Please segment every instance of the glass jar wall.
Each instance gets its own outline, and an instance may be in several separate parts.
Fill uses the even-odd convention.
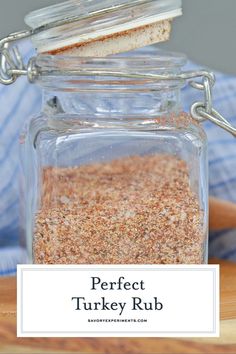
[[[102,59],[42,56],[37,57],[37,66],[47,73],[38,80],[44,91],[42,113],[30,121],[22,137],[24,161],[24,193],[25,215],[22,221],[30,258],[34,263],[45,264],[199,264],[207,262],[208,214],[207,146],[204,131],[190,116],[182,111],[180,94],[184,81],[158,81],[129,74],[180,73],[185,60],[177,56],[152,56],[135,53]]]

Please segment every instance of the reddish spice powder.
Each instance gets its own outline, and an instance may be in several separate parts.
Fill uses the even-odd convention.
[[[150,156],[130,156],[104,163],[100,163],[73,168],[45,168],[43,175],[43,193],[41,210],[37,214],[33,246],[34,262],[42,264],[196,264],[203,263],[204,251],[203,214],[200,209],[197,198],[190,188],[188,168],[185,162],[172,156],[159,154]]]

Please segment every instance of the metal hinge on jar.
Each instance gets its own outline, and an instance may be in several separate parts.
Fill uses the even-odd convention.
[[[102,71],[94,70],[87,73],[84,71],[77,69],[72,72],[68,71],[65,72],[66,75],[75,75],[86,76],[90,75],[99,76],[115,76],[123,78],[149,79],[161,81],[166,80],[183,80],[188,81],[193,88],[200,90],[204,92],[204,100],[192,104],[190,111],[193,118],[200,122],[208,120],[230,133],[236,138],[236,128],[216,110],[213,107],[212,91],[215,84],[215,77],[213,73],[206,71],[186,71],[179,74],[165,74],[161,75],[153,74],[126,73],[117,71],[117,72]],[[19,76],[27,76],[29,82],[34,83],[38,77],[49,74],[47,70],[43,70],[36,65],[36,58],[31,58],[27,64],[24,63],[17,47],[10,48],[10,43],[29,37],[46,29],[61,25],[63,23],[67,23],[76,21],[80,18],[68,18],[62,21],[58,21],[34,30],[30,30],[14,33],[5,38],[0,41],[0,83],[7,85],[13,84]],[[201,79],[201,82],[192,80],[194,79]],[[50,70],[50,74],[54,74],[52,70]]]

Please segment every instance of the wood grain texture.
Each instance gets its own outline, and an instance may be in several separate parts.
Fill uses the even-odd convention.
[[[219,230],[228,229],[236,229],[236,204],[215,198],[211,197],[209,203],[210,218],[209,222],[210,230],[215,230],[215,231]]]
[[[83,339],[71,338],[67,339],[63,338],[56,339],[52,338],[30,338],[28,339],[16,338],[16,278],[0,279],[0,353],[16,353],[27,354],[43,353],[47,354],[52,353],[86,353],[101,354],[105,353],[118,354],[146,354],[160,353],[164,354],[187,353],[189,354],[194,353],[229,353],[236,354],[236,265],[231,263],[221,262],[221,337],[216,339],[177,340],[177,339],[140,338],[136,339],[129,338],[125,339],[113,338],[106,339],[102,338],[81,338]],[[211,263],[218,263],[215,259]]]

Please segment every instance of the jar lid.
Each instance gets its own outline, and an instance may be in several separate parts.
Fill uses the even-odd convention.
[[[171,20],[176,17],[182,15],[181,0],[135,0],[131,2],[130,0],[70,0],[63,3],[52,6],[32,12],[26,16],[25,21],[32,29],[40,28],[41,30],[31,38],[39,53],[75,55],[78,56],[91,56],[102,57],[109,55],[127,51],[169,39],[171,28]]]

